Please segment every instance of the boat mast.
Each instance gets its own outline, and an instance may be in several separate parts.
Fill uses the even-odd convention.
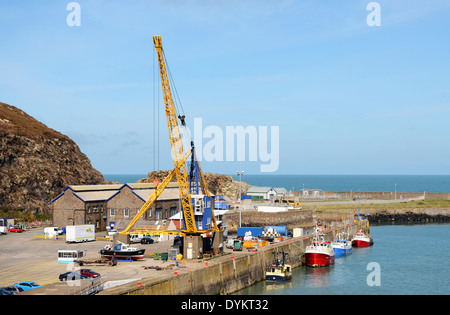
[[[360,192],[358,189],[358,221],[360,221]]]

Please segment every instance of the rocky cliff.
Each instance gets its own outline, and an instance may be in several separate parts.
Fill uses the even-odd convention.
[[[233,200],[238,200],[240,187],[238,181],[233,180],[232,176],[228,175],[224,175],[211,173],[204,173],[207,184],[210,191],[213,195],[223,195],[228,197]],[[147,178],[142,179],[138,181],[142,183],[153,182],[156,178],[160,182],[168,175],[170,171],[166,170],[161,171],[155,171],[148,173]],[[250,186],[246,183],[242,181],[242,193],[244,194]],[[171,180],[176,182],[176,176]]]
[[[76,143],[66,136],[48,127],[14,106],[0,103],[0,208],[32,211],[41,210],[48,212],[50,208],[50,201],[60,193],[65,186],[80,184],[101,184],[106,182],[101,173],[94,169],[86,155],[82,153]]]

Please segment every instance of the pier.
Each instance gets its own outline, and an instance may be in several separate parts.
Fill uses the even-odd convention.
[[[264,280],[266,267],[273,261],[273,251],[283,251],[289,253],[291,265],[296,268],[304,264],[303,255],[305,249],[310,243],[312,239],[312,233],[304,236],[293,238],[267,246],[252,250],[228,253],[219,257],[189,263],[195,266],[190,271],[185,268],[174,268],[172,275],[155,279],[143,279],[138,282],[133,282],[102,291],[98,295],[219,295],[231,294],[256,283]],[[342,225],[325,231],[326,240],[332,240]],[[350,234],[357,233],[358,223],[349,223]]]

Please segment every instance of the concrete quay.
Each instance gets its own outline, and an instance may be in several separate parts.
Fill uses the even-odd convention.
[[[57,249],[86,249],[90,259],[98,258],[98,250],[111,243],[102,240],[93,242],[78,244],[68,244],[61,240],[35,240],[35,236],[43,234],[43,229],[33,229],[17,234],[10,233],[0,237],[0,244],[2,251],[0,258],[0,287],[24,281],[34,281],[43,287],[24,292],[19,295],[69,295],[88,294],[92,291],[98,295],[211,295],[218,294],[225,295],[233,293],[264,279],[266,267],[272,263],[274,251],[283,251],[289,253],[291,265],[295,268],[303,264],[303,255],[305,248],[311,243],[312,235],[288,239],[282,242],[252,250],[246,250],[236,253],[227,248],[224,255],[202,260],[161,261],[153,259],[153,252],[166,252],[173,241],[169,241],[147,245],[136,245],[147,249],[143,260],[129,262],[120,260],[117,266],[113,267],[105,265],[91,265],[85,266],[101,274],[101,278],[96,281],[62,282],[58,281],[58,275],[67,271],[73,267],[68,264],[57,264]],[[338,226],[332,225],[326,236],[327,240],[332,240],[337,232]],[[350,233],[356,233],[357,226],[353,222],[350,226]]]
[[[303,254],[306,248],[311,242],[313,234],[290,239],[254,250],[245,250],[241,252],[229,252],[221,256],[207,260],[197,261],[189,261],[183,260],[180,264],[185,264],[185,268],[175,267],[169,272],[165,271],[165,275],[158,278],[151,277],[142,279],[138,282],[133,282],[102,291],[97,295],[219,295],[225,295],[233,293],[264,280],[266,267],[272,263],[274,251],[283,251],[289,253],[291,265],[295,268],[300,266],[304,263]],[[335,228],[325,231],[327,240],[333,240],[338,228]],[[357,224],[353,223],[349,225],[351,234],[356,233]]]

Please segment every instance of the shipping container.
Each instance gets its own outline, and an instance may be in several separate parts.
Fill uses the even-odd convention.
[[[283,236],[287,236],[288,234],[288,230],[286,226],[266,226],[265,229],[266,232],[269,228],[271,228],[277,232],[281,235]]]

